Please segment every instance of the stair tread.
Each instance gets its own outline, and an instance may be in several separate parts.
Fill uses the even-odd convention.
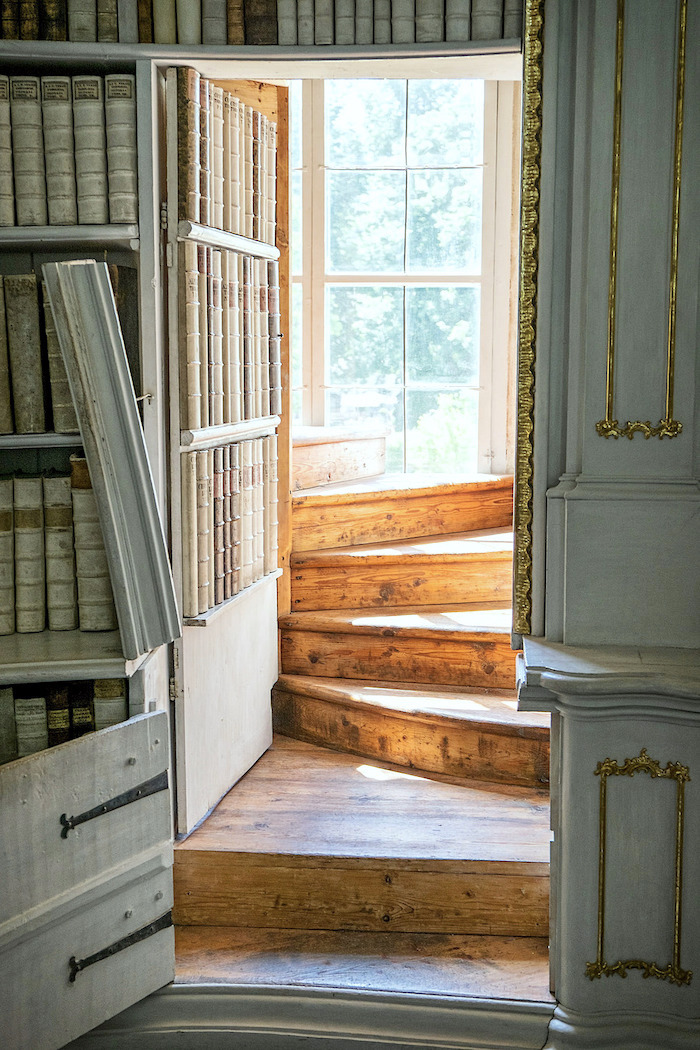
[[[406,606],[396,609],[351,609],[295,612],[280,617],[279,624],[282,629],[316,631],[332,633],[350,633],[367,634],[386,633],[387,637],[409,634],[419,637],[436,637],[458,639],[475,634],[500,638],[510,633],[512,624],[512,609],[509,602],[470,605]]]
[[[421,933],[271,929],[203,926],[180,927],[175,929],[176,983],[215,983],[328,988],[509,999],[537,1002],[552,1002],[548,987],[548,938]]]
[[[543,736],[547,736],[550,723],[550,714],[543,712],[518,712],[516,695],[513,690],[492,690],[445,686],[438,688],[410,683],[397,683],[356,679],[339,679],[287,674],[281,674],[275,687],[297,694],[380,709],[391,712],[410,714],[430,721],[437,718],[485,723],[496,726],[541,730]]]
[[[542,789],[491,784],[448,777],[415,776],[399,769],[276,735],[273,746],[223,799],[205,822],[176,847],[176,855],[188,851],[235,854],[273,864],[342,867],[360,862],[366,867],[388,862],[410,870],[484,870],[492,873],[526,871],[535,876],[547,875],[550,842],[548,792]]]
[[[466,489],[481,490],[491,488],[501,488],[505,484],[512,483],[512,475],[466,474],[444,476],[426,473],[407,474],[384,474],[369,478],[313,487],[293,493],[293,505],[312,502],[339,503],[377,496],[382,498],[394,496],[398,498]]]
[[[493,528],[462,533],[391,542],[375,543],[294,553],[291,560],[292,567],[316,565],[366,564],[376,562],[383,563],[390,560],[421,561],[437,559],[441,562],[457,561],[474,556],[500,558],[504,555],[512,556],[513,544],[513,530]]]

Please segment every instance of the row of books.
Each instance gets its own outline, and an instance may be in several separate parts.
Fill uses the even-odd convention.
[[[102,76],[0,76],[0,226],[16,226],[134,223],[138,220],[135,77],[127,73]]]
[[[188,429],[194,430],[273,415],[281,413],[281,349],[279,263],[204,246],[188,240],[180,248],[182,398],[181,413]]]
[[[110,631],[118,628],[106,552],[96,503],[85,458],[75,455],[71,459],[71,475],[48,472],[43,476],[18,475],[0,478],[0,635],[41,632],[47,627],[52,631]]]
[[[277,438],[275,434],[205,450],[182,454],[183,588],[183,615],[193,617],[207,612],[266,575],[276,571],[278,563],[277,472]]]
[[[44,682],[0,688],[0,764],[32,754],[75,738],[125,721],[128,717],[128,684],[126,679],[99,679],[64,682]]]
[[[275,240],[276,204],[277,123],[189,67],[168,71],[171,82],[177,77],[179,218],[273,244]]]

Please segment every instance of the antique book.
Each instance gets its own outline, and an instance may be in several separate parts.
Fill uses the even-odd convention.
[[[211,193],[212,200],[211,209],[211,225],[218,229],[224,230],[224,118],[223,89],[212,84],[211,91]]]
[[[177,0],[176,5],[177,29],[177,39],[179,44],[185,44],[198,45],[202,43],[202,17],[201,0]]]
[[[360,44],[371,44],[374,40],[374,6],[372,0],[355,0],[355,43]]]
[[[259,305],[260,301],[259,259],[251,258],[251,288],[250,321],[252,332],[253,378],[253,404],[252,409],[254,418],[259,418],[263,415],[262,406],[262,392],[263,366],[261,350],[261,329]]]
[[[373,43],[391,43],[391,0],[374,0],[374,28]]]
[[[48,746],[55,746],[71,739],[69,684],[64,682],[46,684],[46,708],[48,739]]]
[[[229,297],[230,278],[229,269],[230,253],[226,250],[221,250],[221,322],[222,336],[221,340],[222,350],[222,422],[231,423],[230,405],[231,369],[231,343]]]
[[[57,433],[79,433],[79,428],[64,362],[56,332],[46,284],[42,281],[43,315],[43,324],[46,342],[53,422],[53,430]]]
[[[219,446],[213,450],[213,512],[214,534],[214,603],[218,606],[224,599],[225,553],[224,530],[224,474],[223,447]]]
[[[48,748],[48,728],[45,696],[39,694],[46,688],[37,683],[33,685],[14,686],[14,703],[17,749],[17,756],[21,758]]]
[[[278,45],[283,46],[297,45],[297,0],[277,0]]]
[[[139,43],[153,43],[153,13],[151,0],[137,0],[138,12],[138,21]]]
[[[223,412],[224,402],[223,367],[222,296],[221,251],[217,249],[209,249],[211,256],[211,264],[208,275],[208,338],[209,370],[209,425],[216,426],[223,424],[224,420]]]
[[[277,45],[277,0],[244,0],[245,40],[246,45]]]
[[[15,428],[17,433],[42,433],[46,431],[45,418],[43,376],[39,310],[36,275],[32,273],[21,275],[9,275],[4,278],[5,306]]]
[[[97,0],[97,38],[99,42],[112,43],[118,42],[118,19],[117,0]]]
[[[67,0],[68,39],[72,42],[97,42],[97,13],[96,0]]]
[[[250,439],[239,443],[241,476],[240,485],[241,547],[241,577],[240,581],[242,589],[250,585],[253,581],[255,551],[254,544],[255,529],[254,514],[253,475],[253,443]]]
[[[132,74],[110,74],[105,77],[105,115],[108,182],[109,217],[111,223],[136,223],[138,219],[138,202],[135,79]]]
[[[204,78],[200,78],[200,107],[199,114],[200,118],[199,149],[200,171],[200,223],[208,226],[211,222],[211,105],[210,82]]]
[[[415,0],[392,0],[391,11],[391,21],[392,43],[410,43],[415,41]]]
[[[15,476],[14,481],[14,536],[15,558],[15,607],[16,629],[17,633],[36,633],[44,630],[46,617],[45,588],[45,559],[44,536],[43,492],[42,477]]]
[[[231,595],[237,594],[241,588],[241,491],[240,444],[230,444],[229,449],[229,459],[230,465],[229,478],[231,497],[230,513],[231,529]]]
[[[70,456],[71,468],[71,491],[73,506],[74,545],[75,553],[79,620],[80,630],[87,631],[116,630],[117,624],[108,564],[95,496],[92,488],[86,459],[75,454]]]
[[[197,452],[181,454],[181,502],[182,546],[183,617],[194,617],[200,612],[198,598],[198,529]]]
[[[94,690],[93,680],[73,681],[69,685],[71,737],[76,738],[91,732],[95,731]]]
[[[245,105],[243,115],[243,147],[245,178],[244,189],[244,225],[242,233],[249,238],[254,238],[254,184],[253,153],[254,131],[254,111],[252,107]]]
[[[503,39],[517,39],[522,37],[523,33],[523,0],[505,0],[503,10]]]
[[[467,41],[471,39],[471,0],[445,0],[445,41]]]
[[[19,17],[20,39],[25,40],[40,40],[40,5],[39,0],[20,0],[19,5]]]
[[[117,0],[118,39],[120,43],[139,43],[139,23],[138,0]]]
[[[46,600],[49,630],[61,631],[78,629],[78,618],[71,484],[70,475],[60,476],[46,475],[43,479],[46,585]]]
[[[128,684],[126,679],[116,678],[112,679],[95,679],[93,690],[93,702],[95,726],[96,731],[118,724],[128,719],[128,703],[127,688]]]
[[[196,456],[196,491],[197,499],[196,536],[198,613],[206,612],[210,607],[210,574],[212,578],[211,584],[213,589],[213,567],[210,555],[210,518],[209,513],[211,481],[209,473],[209,459],[207,449],[190,454]],[[213,537],[211,537],[211,545],[213,548]]]
[[[11,686],[0,687],[0,765],[17,758],[17,741],[13,690]]]
[[[337,45],[352,44],[355,42],[355,0],[335,0],[334,9],[334,43]]]
[[[239,288],[239,256],[229,253],[228,286],[228,349],[229,355],[227,401],[228,422],[239,422],[243,417],[242,390],[241,335],[241,328]]]
[[[239,295],[242,341],[242,377],[243,399],[243,419],[252,419],[255,415],[255,370],[254,335],[252,313],[252,257],[242,255],[239,259]]]
[[[155,43],[173,44],[177,43],[177,29],[176,0],[153,0],[152,8],[153,24],[153,39]]]
[[[200,221],[200,151],[199,147],[200,125],[199,113],[200,105],[200,76],[197,71],[187,67],[181,67],[176,70],[168,70],[168,78],[177,77],[178,175],[178,216],[180,220],[188,220],[195,223]]]
[[[202,44],[223,46],[227,44],[227,13],[226,0],[201,0],[202,20],[201,33]]]
[[[182,389],[183,394],[181,410],[187,426],[191,430],[199,429],[202,425],[201,398],[201,361],[199,275],[197,263],[198,246],[194,242],[188,241],[180,245],[180,299],[181,321],[179,328],[181,341]]]
[[[76,177],[78,208],[78,220],[80,224],[105,224],[109,222],[109,213],[103,77],[98,76],[73,76],[73,97]]]
[[[207,458],[207,485],[208,491],[207,514],[207,535],[209,564],[208,583],[208,608],[213,608],[215,604],[215,563],[214,556],[215,552],[214,539],[214,449],[207,449],[204,454]]]
[[[262,439],[263,443],[264,529],[264,575],[277,571],[278,565],[278,501],[277,434],[271,434]]]
[[[282,335],[281,330],[279,275],[279,265],[277,261],[268,261],[267,265],[268,275],[268,314],[269,336],[269,376],[270,398],[270,414],[280,416],[282,409],[281,344]]]
[[[252,116],[252,237],[256,240],[262,240],[261,223],[261,184],[262,180],[263,132],[263,116],[259,111],[253,110]]]
[[[14,552],[14,486],[12,477],[0,477],[0,635],[7,635],[15,633],[15,575]]]
[[[314,43],[317,45],[330,45],[334,43],[334,7],[333,0],[315,0],[314,7]]]
[[[241,45],[245,43],[245,29],[244,6],[244,0],[227,0],[227,43],[230,45]]]
[[[13,164],[10,107],[10,81],[8,76],[0,74],[0,226],[13,226],[15,222],[14,207]]]
[[[67,41],[67,7],[66,0],[41,0],[39,7],[40,27],[40,39],[48,41]]]
[[[315,25],[314,0],[297,0],[297,44],[302,45],[314,45]]]
[[[267,185],[267,202],[268,206],[267,219],[267,231],[264,238],[266,242],[274,245],[276,240],[276,178],[277,154],[277,123],[269,120],[268,127]]]
[[[263,470],[263,438],[257,438],[252,441],[253,449],[253,474],[252,478],[253,492],[253,580],[259,580],[264,574],[264,493]]]
[[[270,416],[270,352],[268,302],[268,270],[266,261],[257,259],[256,263],[257,277],[257,291],[258,297],[256,305],[259,319],[259,338],[261,367],[260,382],[261,399],[260,410],[260,416]]]
[[[0,37],[5,40],[15,40],[20,38],[19,25],[19,0],[0,0]]]
[[[245,200],[246,178],[245,137],[246,133],[245,129],[246,111],[245,103],[238,99],[238,106],[239,134],[238,150],[238,200],[239,204],[238,221],[238,226],[235,232],[245,236]]]
[[[10,80],[12,143],[16,220],[18,226],[47,224],[47,210],[42,119],[39,77],[13,76]]]
[[[0,275],[0,433],[5,434],[13,433],[14,429],[11,395],[11,380],[10,376],[4,289],[4,278]]]
[[[502,38],[503,0],[471,0],[471,40],[496,40]]]
[[[224,569],[223,588],[223,595],[224,601],[232,596],[232,531],[231,508],[231,447],[228,443],[222,447],[222,490],[223,494],[222,505],[223,531]]]
[[[222,210],[223,222],[222,229],[228,232],[233,232],[232,221],[232,168],[231,145],[232,123],[232,96],[230,92],[224,90],[222,94],[223,108],[222,174],[223,184],[223,193]]]
[[[444,0],[415,0],[415,36],[416,42],[437,42],[444,40]]]
[[[41,80],[41,91],[48,221],[50,225],[76,225],[78,220],[75,169],[71,78],[66,76],[43,76]]]
[[[210,267],[211,249],[198,243],[197,249],[199,315],[200,351],[200,410],[201,426],[206,427],[210,425],[210,407],[209,346],[209,315],[208,308],[209,286],[208,274]]]

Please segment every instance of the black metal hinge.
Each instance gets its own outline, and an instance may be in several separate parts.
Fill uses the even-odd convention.
[[[94,964],[110,957],[132,946],[173,925],[171,912],[169,911],[151,923],[96,953],[83,959],[77,959],[73,955],[69,961],[70,974],[69,979],[70,983],[74,983],[79,972]]]
[[[60,822],[62,826],[61,837],[67,838],[69,831],[79,825],[102,815],[130,804],[140,799],[168,789],[168,771],[164,770],[149,780],[140,784],[117,796],[77,816],[67,817],[65,813],[61,815]]]

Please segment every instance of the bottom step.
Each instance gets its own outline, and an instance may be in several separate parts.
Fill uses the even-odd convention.
[[[284,985],[351,990],[391,991],[413,994],[470,996],[544,1002],[552,1000],[548,990],[548,950],[546,938],[470,936],[424,934],[366,933],[309,930],[243,929],[224,927],[176,927],[176,983],[226,983],[252,985]]]

